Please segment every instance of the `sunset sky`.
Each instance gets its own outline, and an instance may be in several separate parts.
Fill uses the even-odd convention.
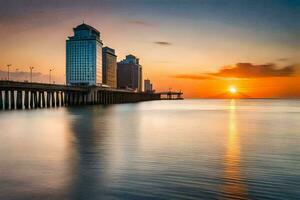
[[[156,0],[56,0],[49,1],[43,0],[0,0],[0,78],[6,78],[7,64],[12,64],[10,69],[12,78],[25,80],[29,71],[29,66],[34,66],[34,78],[38,81],[48,82],[49,68],[54,68],[54,81],[63,82],[65,74],[65,39],[73,34],[72,28],[84,22],[98,29],[101,33],[101,39],[105,45],[115,49],[119,60],[123,59],[126,54],[133,54],[141,59],[144,78],[152,79],[155,89],[161,91],[170,88],[183,91],[185,97],[197,98],[201,97],[212,98],[224,97],[230,86],[235,86],[240,94],[245,97],[300,97],[300,0]]]

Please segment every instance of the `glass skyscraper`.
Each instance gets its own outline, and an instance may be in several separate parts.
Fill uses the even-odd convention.
[[[84,23],[73,29],[74,33],[74,36],[69,37],[66,42],[66,81],[67,85],[98,85],[102,84],[102,42],[100,39],[100,32],[94,28]]]

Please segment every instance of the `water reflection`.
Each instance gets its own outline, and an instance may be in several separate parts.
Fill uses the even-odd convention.
[[[159,101],[107,106],[94,106],[9,112],[0,112],[0,199],[19,200],[52,199],[66,200],[117,199],[127,200],[138,199],[148,200],[179,199],[297,199],[299,192],[297,185],[299,178],[300,101],[238,100],[186,100],[184,101]]]
[[[72,143],[75,155],[71,165],[73,177],[70,186],[70,199],[82,199],[86,200],[93,199],[109,199],[115,196],[121,195],[120,190],[124,192],[128,186],[122,182],[123,170],[130,167],[132,163],[128,162],[129,156],[135,154],[124,154],[124,152],[139,152],[135,148],[137,143],[136,138],[138,117],[133,114],[129,117],[127,112],[124,113],[116,111],[116,106],[94,106],[96,107],[74,108],[67,108],[68,115],[75,116],[71,124],[74,139]]]
[[[222,187],[222,195],[221,199],[247,199],[247,188],[244,182],[245,178],[243,176],[242,172],[241,157],[240,140],[240,136],[237,128],[236,111],[236,100],[232,99],[230,102],[229,111],[229,123],[227,140],[226,145],[226,152],[224,160],[224,173],[223,177],[224,183]]]
[[[94,107],[93,109],[89,108],[80,109],[68,108],[67,112],[74,117],[74,118],[71,124],[72,129],[72,133],[74,137],[74,141],[71,141],[75,152],[74,153],[75,155],[73,161],[70,162],[72,166],[71,166],[73,178],[70,184],[70,199],[87,199],[96,199],[97,194],[104,194],[103,190],[105,185],[105,173],[102,173],[104,168],[105,162],[105,154],[106,156],[105,148],[100,148],[102,147],[101,143],[106,143],[104,142],[106,135],[106,123],[97,122],[97,115],[109,115],[109,113],[102,113],[105,112],[109,112],[109,109],[105,109]]]

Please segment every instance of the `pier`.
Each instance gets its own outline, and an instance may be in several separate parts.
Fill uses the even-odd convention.
[[[126,90],[107,88],[96,86],[72,86],[52,84],[20,82],[10,81],[0,81],[0,110],[26,109],[47,108],[83,105],[106,104],[132,103],[141,101],[160,100],[162,95],[159,93],[151,93],[137,92]]]
[[[166,91],[168,92],[163,92],[157,93],[160,95],[160,99],[163,100],[181,100],[185,99],[183,97],[183,92],[179,91],[180,92]]]

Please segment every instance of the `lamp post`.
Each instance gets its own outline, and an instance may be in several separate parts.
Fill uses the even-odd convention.
[[[8,64],[7,66],[8,70],[7,72],[8,72],[7,76],[8,74],[8,81],[10,79],[9,74],[10,76],[9,71],[9,69],[11,65],[12,64]]]
[[[33,67],[29,67],[30,71],[30,82],[32,82],[32,70],[35,68]]]
[[[51,72],[55,70],[53,69],[49,69],[49,84],[51,84]]]
[[[15,75],[16,79],[18,79],[18,74],[17,76],[19,69],[17,67],[16,70]],[[17,80],[16,80],[16,81],[17,81]]]

